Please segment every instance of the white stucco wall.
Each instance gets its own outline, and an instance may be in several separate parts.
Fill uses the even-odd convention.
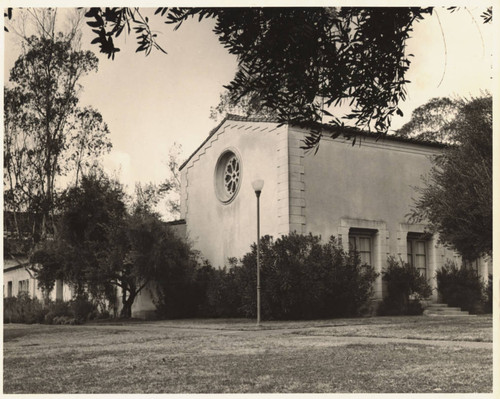
[[[29,286],[28,293],[33,298],[35,297],[41,300],[43,299],[43,294],[42,290],[38,288],[38,282],[28,271],[25,267],[19,267],[19,263],[23,264],[27,263],[27,259],[22,259],[18,261],[8,259],[4,259],[3,288],[3,296],[8,297],[8,290],[9,282],[12,282],[12,296],[18,296],[19,292],[19,281],[29,280]],[[61,299],[66,301],[72,299],[72,293],[70,287],[58,280],[55,285],[49,296],[51,300]]]
[[[145,287],[136,297],[132,306],[132,317],[136,318],[149,319],[154,319],[156,316],[156,307],[154,303],[154,299],[148,287]],[[121,309],[121,292],[118,290],[117,292],[119,300],[118,313]]]
[[[401,143],[382,139],[377,142],[371,138],[362,139],[361,145],[356,144],[352,146],[351,142],[339,138],[334,140],[323,138],[317,155],[305,155],[303,159],[306,203],[306,221],[308,229],[326,236],[337,235],[341,218],[362,219],[385,222],[389,231],[397,231],[400,223],[407,223],[406,215],[410,210],[412,199],[417,195],[412,187],[421,184],[421,176],[429,172],[431,165],[429,156],[438,153],[437,149],[405,143]],[[390,240],[389,250],[394,253],[398,252],[395,240]],[[303,138],[303,131],[292,130],[292,133],[298,141]]]
[[[433,147],[381,139],[377,142],[372,138],[362,138],[352,147],[352,142],[340,138],[334,139],[324,138],[317,154],[303,154],[299,157],[301,172],[295,179],[299,178],[302,182],[303,190],[301,194],[304,204],[302,210],[301,232],[318,234],[327,240],[331,235],[341,238],[344,245],[348,242],[349,228],[356,228],[377,230],[373,240],[373,265],[378,273],[385,269],[387,257],[393,255],[406,260],[407,232],[419,233],[424,231],[425,225],[408,225],[407,216],[417,195],[414,187],[422,184],[421,176],[427,175],[431,167],[430,157],[442,150]],[[444,264],[446,258],[458,260],[458,257],[438,244],[437,237],[433,237],[427,244],[427,273],[432,287],[436,289],[436,283],[433,277],[436,270]],[[294,128],[290,130],[290,148],[298,148],[305,134],[304,130]],[[380,276],[375,285],[376,298],[382,298],[382,280]],[[433,300],[437,300],[436,291]]]
[[[188,241],[215,267],[223,267],[227,262],[228,257],[240,257],[250,250],[250,245],[256,241],[256,197],[251,184],[257,178],[265,181],[261,196],[261,235],[269,234],[275,236],[281,233],[288,233],[288,211],[287,130],[286,126],[278,127],[277,123],[255,122],[243,122],[227,120],[211,138],[187,163],[181,171],[183,182],[181,197],[181,217],[186,219]],[[241,186],[234,200],[228,204],[221,203],[215,194],[214,173],[218,158],[228,148],[234,150],[241,158]]]
[[[322,236],[326,241],[331,235],[340,238],[346,246],[350,228],[369,229],[375,232],[372,239],[372,264],[380,274],[386,266],[388,256],[397,256],[406,261],[408,233],[421,233],[425,231],[425,224],[409,224],[407,216],[417,195],[414,187],[422,184],[422,179],[431,169],[430,158],[443,150],[438,147],[387,139],[359,138],[356,145],[342,138],[332,139],[324,138],[316,155],[307,153],[301,148],[307,130],[286,126],[278,127],[275,123],[227,120],[182,169],[181,217],[186,219],[187,236],[197,250],[216,267],[225,266],[228,257],[242,257],[256,240],[256,200],[250,182],[261,177],[265,182],[261,198],[261,235],[269,234],[275,237],[294,231],[303,234],[311,233]],[[224,206],[217,198],[214,187],[214,172],[218,158],[228,148],[234,149],[242,159],[242,179],[240,191],[234,201]],[[426,245],[427,276],[434,290],[433,301],[437,300],[435,273],[449,258],[460,265],[461,257],[439,244],[437,236],[431,236]],[[384,287],[380,276],[375,284],[375,299],[382,299]]]

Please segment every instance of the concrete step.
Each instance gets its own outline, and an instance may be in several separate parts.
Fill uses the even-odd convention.
[[[452,311],[461,311],[461,308],[455,307],[428,307],[427,309],[437,312]]]
[[[430,308],[449,308],[449,306],[445,303],[430,303],[432,304],[427,304],[427,307]]]
[[[434,312],[427,310],[425,310],[423,314],[429,316],[473,316],[468,313],[469,312],[464,311],[460,311],[440,312]]]
[[[464,312],[451,314],[439,313],[435,313],[424,311],[423,315],[430,317],[474,317],[477,315],[469,314],[468,312]]]
[[[449,307],[445,304],[439,303],[431,304],[424,310],[423,314],[429,316],[439,316],[454,317],[475,316],[470,314],[466,311],[462,311],[459,307]]]

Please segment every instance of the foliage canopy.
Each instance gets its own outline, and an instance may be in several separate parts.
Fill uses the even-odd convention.
[[[232,82],[226,85],[234,102],[245,96],[258,96],[263,107],[274,110],[282,121],[304,122],[317,121],[329,113],[324,108],[348,100],[355,109],[346,118],[357,120],[358,125],[369,126],[373,123],[377,131],[386,132],[393,114],[400,113],[398,102],[405,99],[405,74],[410,64],[409,55],[405,54],[405,47],[414,23],[432,12],[431,8],[291,8],[254,7],[250,8],[160,8],[155,12],[164,17],[167,24],[173,24],[177,30],[188,18],[215,19],[214,31],[223,45],[238,58],[238,70]],[[92,20],[88,22],[97,36],[93,42],[99,44],[101,51],[112,57],[118,51],[112,40],[134,24],[138,42],[137,51],[149,52],[156,45],[155,36],[148,29],[148,21],[142,17],[138,9],[114,8],[91,8],[85,16]],[[333,119],[338,126],[342,123],[337,119]]]
[[[57,180],[75,170],[75,184],[93,165],[93,161],[103,153],[110,150],[109,131],[99,112],[91,108],[80,109],[78,105],[80,88],[79,81],[86,74],[97,69],[97,58],[92,52],[73,50],[71,40],[60,34],[53,37],[30,37],[24,42],[23,51],[10,72],[9,84],[4,93],[4,197],[6,208],[14,213],[23,212],[42,215],[41,226],[34,226],[30,231],[37,231],[43,239],[47,234],[47,225],[53,226],[53,216],[57,198]]]
[[[472,268],[462,267],[458,267],[453,262],[449,262],[437,271],[436,275],[438,290],[443,301],[450,306],[459,307],[472,313],[476,313],[481,312],[486,301],[487,290],[480,278]]]
[[[493,153],[492,144],[492,100],[491,95],[463,102],[456,117],[449,125],[457,144],[449,148],[441,155],[434,158],[434,166],[425,182],[424,187],[418,190],[420,195],[416,200],[411,215],[413,221],[427,220],[431,230],[439,232],[441,240],[450,247],[456,250],[466,259],[473,260],[483,255],[492,255],[492,159]]]
[[[432,290],[425,277],[421,275],[415,267],[402,261],[398,261],[393,257],[388,257],[388,267],[383,272],[383,280],[387,285],[387,293],[379,309],[379,314],[390,315],[403,315],[422,314],[423,308],[420,301],[428,298],[432,295]]]
[[[450,144],[458,144],[453,136],[454,131],[451,128],[451,124],[456,117],[464,101],[456,99],[451,99],[447,97],[434,98],[412,111],[412,115],[410,121],[405,124],[395,132],[398,136],[410,138],[416,138],[428,141],[435,141]]]

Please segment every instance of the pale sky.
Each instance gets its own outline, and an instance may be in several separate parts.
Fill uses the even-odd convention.
[[[165,164],[170,147],[176,142],[183,146],[183,157],[187,158],[198,146],[216,124],[209,116],[211,106],[217,105],[224,85],[230,82],[236,70],[236,58],[226,51],[212,31],[213,21],[207,19],[198,24],[197,19],[187,21],[175,33],[170,25],[163,24],[162,18],[150,16],[150,21],[159,34],[159,42],[168,54],[153,51],[148,57],[135,52],[136,46],[134,35],[116,43],[121,49],[113,61],[98,53],[98,45],[90,45],[93,35],[88,27],[84,27],[82,43],[84,49],[94,50],[99,58],[99,71],[81,80],[84,90],[81,96],[81,105],[91,105],[101,112],[110,129],[113,148],[103,164],[109,172],[117,171],[120,180],[132,189],[136,181],[160,183],[168,173]],[[492,71],[493,27],[482,23],[480,16],[485,6],[475,6],[452,13],[438,7],[433,15],[414,25],[414,31],[407,50],[414,55],[408,75],[408,100],[400,105],[405,117],[392,120],[394,129],[408,121],[414,108],[437,96],[465,96],[478,95],[485,90],[492,92]],[[5,50],[4,79],[8,81],[8,73],[19,53],[14,34],[5,34]],[[447,56],[445,61],[444,41],[446,41]],[[144,12],[152,16],[154,8]],[[444,40],[441,33],[439,19],[444,33]],[[444,70],[444,79],[438,88]]]

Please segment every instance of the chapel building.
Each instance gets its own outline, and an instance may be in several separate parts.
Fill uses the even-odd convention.
[[[417,193],[415,187],[422,185],[422,179],[431,169],[431,158],[445,149],[442,144],[390,136],[382,137],[347,127],[345,133],[334,139],[328,137],[329,124],[319,126],[324,132],[318,152],[305,152],[303,139],[312,132],[310,127],[299,127],[259,118],[246,118],[228,115],[209,135],[206,139],[181,167],[181,218],[185,220],[187,238],[214,267],[223,267],[231,257],[242,257],[256,240],[256,195],[252,187],[253,180],[265,180],[260,198],[261,234],[276,237],[293,232],[318,235],[327,241],[331,235],[338,238],[346,248],[356,248],[364,262],[373,266],[379,274],[385,269],[388,256],[394,256],[412,264],[427,278],[433,290],[433,302],[437,301],[435,272],[449,259],[461,264],[461,257],[440,244],[437,235],[426,234],[425,224],[409,224],[408,215]],[[486,280],[492,264],[483,259],[474,264],[478,273]],[[381,274],[374,285],[375,299],[380,300],[384,296]]]
[[[440,244],[438,235],[426,233],[425,224],[409,223],[408,218],[414,199],[419,196],[416,190],[432,167],[431,158],[446,149],[442,144],[387,135],[383,137],[346,127],[335,140],[329,137],[332,127],[328,125],[295,126],[261,118],[250,118],[228,115],[181,166],[181,219],[167,224],[215,267],[225,267],[230,258],[240,258],[250,250],[257,237],[256,196],[251,183],[263,179],[264,184],[260,197],[260,234],[277,237],[291,233],[320,235],[325,241],[334,235],[347,250],[356,249],[363,262],[372,266],[379,274],[374,287],[374,301],[380,301],[385,293],[381,272],[386,268],[388,256],[393,256],[415,266],[428,280],[433,290],[431,301],[438,302],[436,272],[449,260],[462,265],[462,257]],[[13,246],[4,257],[4,297],[16,296],[23,292],[41,299],[42,293],[29,268],[27,256]],[[132,317],[154,318],[155,307],[149,290],[143,290],[132,306]],[[324,134],[317,153],[303,149],[305,139],[313,130],[322,129]],[[485,282],[492,271],[492,259],[479,259],[470,265]],[[72,288],[58,280],[51,295],[52,299],[71,300]],[[4,223],[4,240],[9,234],[8,224]]]

